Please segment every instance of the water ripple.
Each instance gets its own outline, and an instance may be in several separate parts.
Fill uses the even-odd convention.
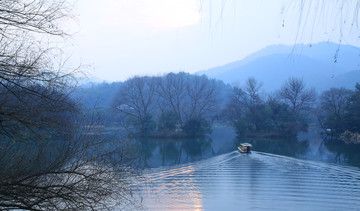
[[[139,194],[143,197],[144,208],[151,210],[219,210],[223,209],[230,210],[302,210],[306,209],[315,210],[357,210],[360,206],[360,170],[356,168],[312,161],[306,161],[272,154],[256,152],[249,154],[243,154],[236,151],[197,162],[170,167],[163,167],[149,170],[146,175],[150,182],[142,188]]]

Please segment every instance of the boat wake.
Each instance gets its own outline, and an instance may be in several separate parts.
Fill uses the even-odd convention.
[[[358,209],[360,205],[360,172],[358,168],[298,159],[266,153],[256,152],[245,154],[236,151],[196,162],[169,167],[162,167],[148,170],[145,175],[151,182],[139,192],[144,200],[144,206],[152,210],[191,210],[195,209],[214,210],[225,209],[236,210],[240,207],[245,209],[294,210],[314,209],[319,210],[331,210]],[[245,202],[246,207],[242,207]]]

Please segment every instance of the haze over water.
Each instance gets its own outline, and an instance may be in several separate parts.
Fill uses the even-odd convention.
[[[144,207],[149,210],[276,210],[357,210],[360,206],[360,172],[357,167],[343,166],[314,161],[309,161],[266,153],[256,152],[249,154],[242,154],[237,151],[233,151],[228,153],[216,156],[208,159],[181,165],[151,169],[145,174],[151,182],[142,188],[139,194],[142,196]]]

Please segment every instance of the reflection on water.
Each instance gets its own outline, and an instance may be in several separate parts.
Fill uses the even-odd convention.
[[[242,154],[237,151],[234,151],[207,159],[186,164],[149,169],[145,174],[151,182],[143,187],[139,193],[143,200],[144,207],[150,210],[252,210],[303,210],[307,209],[314,210],[357,210],[360,206],[360,172],[358,168],[312,161],[308,161],[260,152],[254,152],[250,154]]]
[[[147,167],[144,174],[151,182],[142,186],[137,194],[142,199],[144,207],[150,210],[286,210],[356,210],[360,205],[360,155],[360,147],[339,145],[330,141],[326,142],[315,132],[300,135],[297,139],[237,139],[230,128],[217,128],[210,137],[181,140],[133,140],[137,150],[136,156],[141,164]],[[255,151],[251,154],[242,154],[234,150],[242,142],[248,142],[252,144]]]
[[[208,137],[204,137],[188,139],[139,139],[133,140],[134,148],[137,152],[136,156],[140,164],[146,167],[151,167],[168,166],[187,163],[212,157],[221,154],[226,153],[234,149],[234,144],[233,140],[235,136],[234,132],[229,128],[218,128]]]
[[[138,152],[138,157],[142,163],[145,167],[151,167],[172,165],[176,164],[185,163],[198,160],[205,158],[211,157],[215,154],[212,150],[211,145],[212,139],[208,137],[201,137],[203,138],[198,138],[182,140],[145,140],[137,141],[139,151]]]
[[[360,167],[360,146],[358,145],[346,145],[335,142],[330,140],[324,144],[327,150],[328,150],[333,153],[335,162],[338,163],[346,164]]]
[[[346,146],[324,141],[317,131],[311,131],[308,133],[300,135],[297,139],[261,139],[257,138],[253,139],[242,139],[236,138],[234,132],[229,128],[218,128],[213,131],[210,137],[206,137],[180,140],[179,139],[171,140],[141,139],[137,140],[133,140],[134,148],[137,153],[135,155],[141,165],[148,167],[170,166],[172,165],[183,164],[208,158],[233,151],[241,142],[248,142],[253,145],[253,149],[259,152],[264,152],[309,160],[321,161],[356,166],[360,167],[360,146]]]

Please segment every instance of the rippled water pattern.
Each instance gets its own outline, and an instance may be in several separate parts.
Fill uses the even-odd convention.
[[[145,208],[151,210],[278,210],[360,210],[360,168],[341,166],[318,162],[300,160],[298,159],[257,152],[250,154],[242,154],[235,151],[222,155],[185,165],[152,169],[147,175],[151,182],[144,187],[140,193]]]

